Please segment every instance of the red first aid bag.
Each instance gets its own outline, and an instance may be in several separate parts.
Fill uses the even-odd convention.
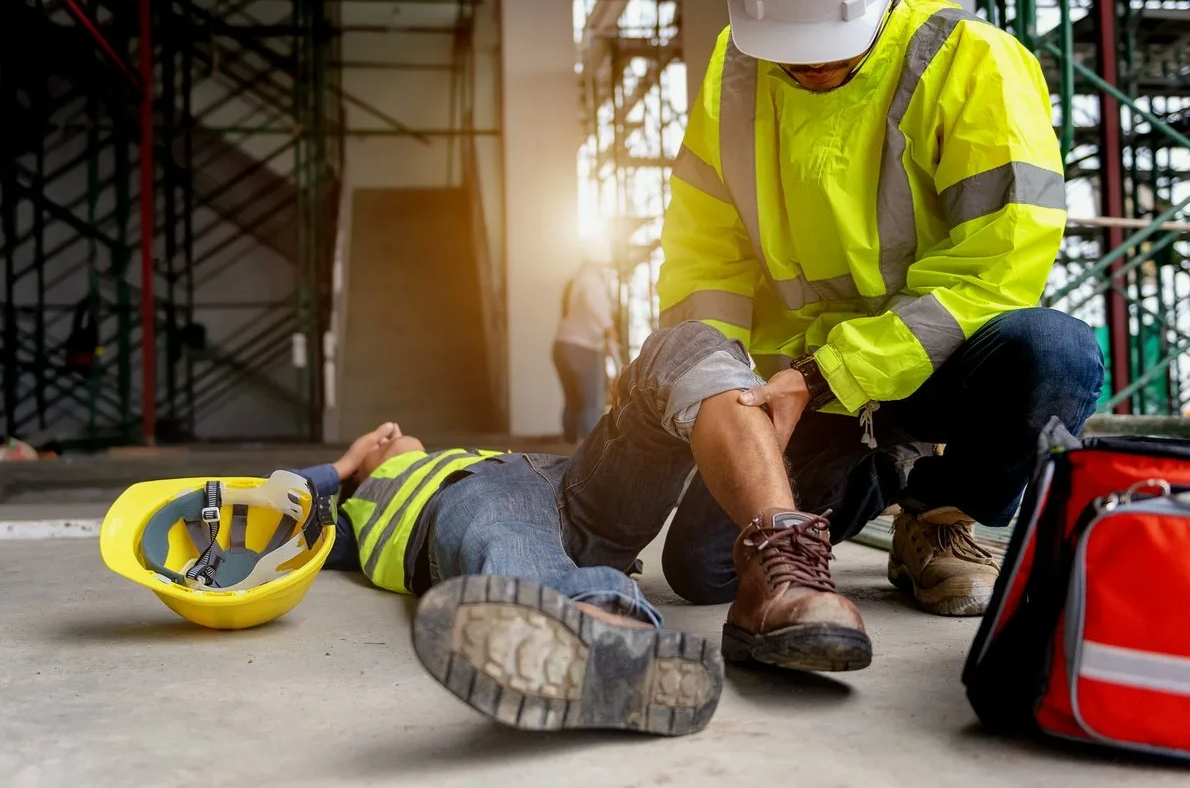
[[[962,675],[969,699],[982,723],[991,730],[1036,730],[1058,737],[1148,753],[1190,758],[1190,442],[1150,438],[1074,439],[1055,421],[1042,437],[1046,447],[1026,495],[988,612],[977,634]]]

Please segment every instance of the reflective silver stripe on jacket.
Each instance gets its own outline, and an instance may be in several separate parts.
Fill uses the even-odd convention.
[[[893,309],[922,345],[935,370],[966,340],[962,329],[953,315],[931,294],[904,302]]]
[[[371,534],[396,494],[410,477],[417,471],[433,460],[435,455],[430,454],[417,460],[395,477],[391,478],[382,478],[370,477],[362,482],[351,498],[373,502],[375,506],[368,520],[358,531],[357,542],[360,548],[364,549]]]
[[[661,312],[660,319],[661,327],[671,326],[689,320],[703,320],[710,319],[750,330],[752,323],[752,297],[724,291],[712,290],[703,290],[694,292],[674,305]]]
[[[726,187],[712,166],[704,161],[683,144],[672,168],[672,175],[680,179],[709,196],[722,202],[731,204],[731,196]]]
[[[797,310],[820,299],[801,276],[788,280],[775,280],[766,260],[761,241],[757,189],[755,128],[758,81],[758,61],[740,52],[730,40],[725,53],[720,92],[720,154],[723,180],[746,231],[758,262],[768,282],[787,310]]]
[[[961,19],[979,20],[958,8],[945,8],[932,14],[913,34],[906,50],[903,69],[892,99],[887,117],[877,195],[877,220],[880,249],[880,271],[887,292],[894,293],[905,287],[908,268],[915,261],[917,236],[912,192],[903,157],[906,147],[906,138],[900,127],[915,92],[925,72]]]
[[[1023,162],[1010,162],[1003,165],[963,179],[943,190],[940,197],[946,215],[948,228],[952,231],[966,222],[995,213],[1012,204],[1019,204],[1065,210],[1065,180],[1062,174]]]

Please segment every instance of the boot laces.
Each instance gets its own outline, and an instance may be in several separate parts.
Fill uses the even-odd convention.
[[[794,525],[782,527],[767,526],[762,523],[753,523],[754,532],[746,542],[754,548],[771,585],[787,582],[825,592],[835,592],[835,586],[829,572],[829,561],[834,559],[829,539],[829,511],[821,515],[797,513],[804,520]],[[755,536],[763,537],[757,544]]]
[[[973,522],[960,522],[950,525],[938,525],[931,527],[927,525],[926,534],[940,552],[947,552],[958,558],[979,562],[993,558],[992,554],[979,545],[973,538]]]

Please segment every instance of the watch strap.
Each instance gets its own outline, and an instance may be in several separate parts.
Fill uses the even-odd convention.
[[[810,393],[809,409],[818,410],[836,399],[834,394],[819,367],[817,362],[812,355],[807,354],[793,360],[791,366],[803,375]]]

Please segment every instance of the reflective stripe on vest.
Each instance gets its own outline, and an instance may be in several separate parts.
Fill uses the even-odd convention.
[[[408,452],[392,458],[375,471],[343,505],[356,533],[363,572],[376,586],[403,593],[410,593],[409,585],[416,556],[409,554],[408,547],[418,518],[427,502],[451,474],[490,457],[499,456],[501,452],[455,449],[436,453]]]

